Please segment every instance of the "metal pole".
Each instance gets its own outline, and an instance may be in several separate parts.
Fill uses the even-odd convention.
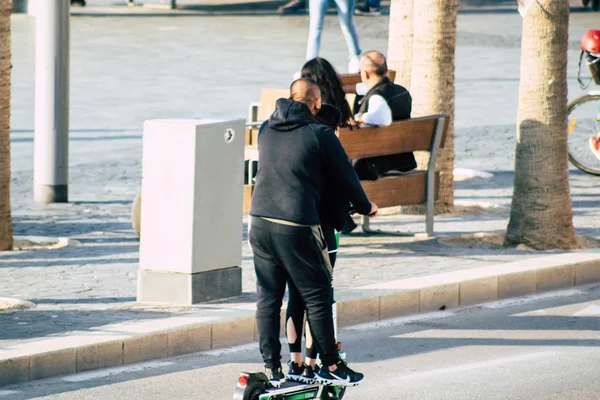
[[[176,0],[171,0],[171,9],[176,9]]]
[[[70,0],[45,0],[36,2],[36,56],[35,111],[34,162],[34,201],[41,203],[68,202],[68,151],[69,129],[69,15]]]

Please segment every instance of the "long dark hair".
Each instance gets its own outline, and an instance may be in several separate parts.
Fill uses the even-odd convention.
[[[347,126],[349,121],[353,119],[352,112],[348,103],[340,80],[333,66],[324,58],[317,57],[306,62],[303,66],[301,72],[301,76],[314,80],[320,88],[322,101],[324,103],[329,104],[339,109],[342,115],[341,122],[341,126]]]

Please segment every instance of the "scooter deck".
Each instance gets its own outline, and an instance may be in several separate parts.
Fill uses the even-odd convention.
[[[278,388],[268,388],[264,393],[259,396],[259,400],[284,400],[315,399],[319,397],[322,386],[315,384],[308,384],[290,381],[287,381]]]

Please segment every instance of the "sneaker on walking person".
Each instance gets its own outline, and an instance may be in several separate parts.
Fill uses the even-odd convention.
[[[321,384],[328,384],[342,386],[356,386],[363,380],[364,376],[362,373],[356,372],[349,368],[344,361],[340,361],[336,364],[336,369],[332,371],[327,366],[323,366],[316,374],[316,381]]]
[[[300,378],[300,381],[307,384],[312,384],[316,382],[316,374],[319,370],[319,366],[317,364],[313,367],[309,365],[306,365],[302,374]]]
[[[359,73],[360,71],[360,57],[358,56],[353,56],[352,58],[351,56],[348,66],[348,73]]]
[[[369,16],[379,16],[381,15],[381,11],[380,7],[375,7],[367,4],[364,6],[355,8],[355,13],[356,15]]]
[[[275,368],[269,368],[265,367],[265,373],[268,379],[270,385],[274,387],[279,387],[286,381],[285,376],[282,371],[281,367]]]
[[[299,382],[303,382],[302,379],[301,379],[306,367],[304,363],[300,365],[290,360],[288,363],[289,368],[288,372],[286,376],[287,379]]]
[[[305,0],[292,0],[290,1],[284,5],[278,8],[278,12],[284,14],[303,12],[306,10],[306,4]]]

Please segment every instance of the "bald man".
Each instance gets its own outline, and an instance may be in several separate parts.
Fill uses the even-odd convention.
[[[355,119],[359,124],[378,126],[387,126],[396,121],[410,118],[412,106],[412,99],[407,89],[390,81],[387,75],[388,70],[385,56],[377,51],[368,51],[361,56],[360,65],[361,83],[356,85],[356,100],[354,105]],[[383,156],[356,160],[354,164],[355,170],[361,180],[377,180],[382,174],[392,171],[406,172],[416,168],[416,161],[412,152],[393,155]],[[349,234],[357,227],[356,223],[348,216],[345,225],[340,233]]]
[[[360,63],[362,85],[357,85],[357,95],[362,95],[355,103],[355,119],[358,123],[377,126],[389,126],[392,122],[410,118],[412,106],[412,98],[407,89],[390,81],[387,75],[388,70],[385,57],[382,53],[375,51],[366,52],[361,58]],[[412,152],[395,155],[385,156],[359,160],[354,165],[360,179],[375,180],[382,174],[393,170],[406,172],[416,168],[416,162]]]
[[[339,359],[334,333],[331,298],[331,269],[319,217],[322,193],[334,181],[338,193],[352,203],[359,214],[377,216],[377,206],[369,201],[351,164],[334,131],[316,119],[321,103],[320,90],[313,80],[302,78],[293,82],[290,88],[290,99],[278,99],[273,115],[261,126],[258,137],[259,163],[252,199],[249,241],[253,251],[257,284],[257,309],[256,316],[260,349],[271,386],[279,386],[285,379],[281,368],[280,313],[287,280],[291,279],[306,306],[308,322],[324,367],[315,375],[318,382],[349,386],[357,385],[364,376],[352,370]]]

